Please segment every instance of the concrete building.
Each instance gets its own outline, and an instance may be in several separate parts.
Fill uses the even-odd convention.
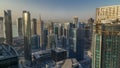
[[[7,44],[12,45],[13,41],[12,40],[13,36],[12,35],[12,23],[11,10],[6,10],[8,11],[4,11],[4,16],[3,29],[5,42]]]
[[[32,49],[40,49],[40,36],[38,35],[32,35],[31,41]]]
[[[102,20],[116,20],[116,19],[120,20],[120,5],[115,5],[111,6],[107,6],[101,7],[96,9],[96,22],[99,23],[103,23]]]
[[[23,19],[22,18],[18,18],[17,22],[18,30],[18,36],[23,36],[23,31],[22,26],[23,28],[22,24],[23,26]]]
[[[24,36],[24,54],[26,62],[29,61],[27,62],[31,62],[31,19],[30,21],[31,17],[30,19],[30,13],[27,11],[23,11],[23,22]]]

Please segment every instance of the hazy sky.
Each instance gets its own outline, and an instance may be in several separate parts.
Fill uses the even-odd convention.
[[[22,12],[23,10],[27,10],[30,11],[32,17],[38,18],[39,16],[39,14],[42,15],[43,20],[44,19],[68,19],[74,17],[72,16],[77,16],[81,19],[85,19],[91,17],[95,17],[95,11],[97,7],[112,5],[118,5],[120,4],[120,0],[1,0],[0,3],[0,16],[3,16],[3,10],[9,9],[12,10],[12,14],[14,19],[15,19],[22,16]]]

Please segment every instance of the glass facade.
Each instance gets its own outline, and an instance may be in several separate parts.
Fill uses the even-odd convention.
[[[119,43],[120,39],[120,25],[118,24],[103,24],[102,28],[100,29],[102,30],[97,33],[95,33],[96,36],[94,40],[95,40],[93,55],[93,59],[92,63],[93,61],[93,67],[91,68],[118,68],[120,67],[119,62],[120,64],[120,57],[119,59],[120,53],[120,41]]]

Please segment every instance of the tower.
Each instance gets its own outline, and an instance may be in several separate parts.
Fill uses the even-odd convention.
[[[40,15],[39,20],[37,24],[37,33],[40,37],[40,48],[42,49],[44,45],[44,35],[43,37],[44,33],[43,28],[44,28],[44,24],[42,20],[41,21],[41,17]]]
[[[30,20],[31,22],[30,17],[30,13],[27,11],[23,11],[23,22],[24,36],[24,52],[25,56],[24,54],[26,62],[31,62],[31,24]]]
[[[32,35],[38,34],[37,33],[37,19],[33,18],[31,24],[31,29]]]
[[[8,11],[4,11],[4,16],[3,29],[4,34],[5,42],[6,43],[10,45],[12,45],[12,41],[13,43],[12,39],[13,35],[12,37],[12,23],[11,10],[6,10]]]
[[[18,18],[18,34],[19,36],[23,36],[23,32],[22,29],[23,25],[22,27],[23,23],[23,19],[22,18]]]
[[[3,17],[0,17],[0,37],[3,37]]]

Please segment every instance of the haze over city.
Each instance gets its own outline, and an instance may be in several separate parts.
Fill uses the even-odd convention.
[[[12,12],[13,21],[17,20],[16,19],[16,18],[21,16],[23,10],[27,10],[30,11],[30,12],[32,16],[33,17],[38,18],[40,14],[42,17],[42,19],[48,19],[46,20],[53,19],[72,19],[73,16],[78,16],[80,20],[81,19],[87,19],[91,17],[93,17],[94,19],[95,15],[95,8],[97,8],[101,6],[115,5],[120,4],[120,0],[1,0],[0,5],[0,15],[3,15],[3,10],[9,9],[13,11]]]
[[[120,4],[120,0],[1,0],[0,3],[0,68],[120,68]]]

